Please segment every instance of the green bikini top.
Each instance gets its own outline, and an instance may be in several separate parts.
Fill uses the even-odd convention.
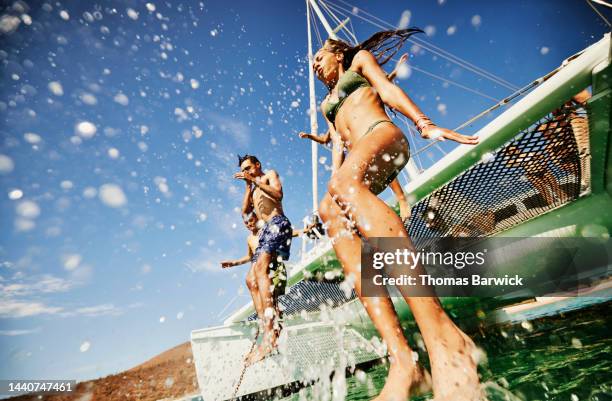
[[[333,124],[335,124],[335,118],[344,101],[354,92],[361,87],[370,87],[370,84],[363,76],[356,72],[348,69],[339,80],[337,84],[338,100],[334,102],[328,101],[324,106],[323,110],[328,120]]]

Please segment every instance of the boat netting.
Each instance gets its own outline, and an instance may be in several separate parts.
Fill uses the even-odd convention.
[[[548,115],[493,152],[483,155],[481,161],[413,206],[411,219],[407,226],[410,236],[418,242],[419,238],[460,237],[480,237],[491,236],[572,201],[590,189],[590,159],[588,119],[585,110],[566,106]],[[279,298],[279,304],[285,316],[321,310],[322,305],[333,308],[355,298],[354,290],[347,294],[338,283],[332,282],[304,280],[291,287],[286,294]],[[258,317],[254,313],[247,320],[253,320]]]
[[[413,208],[408,230],[411,238],[454,237],[476,237],[491,236],[572,201],[590,187],[588,169],[583,167],[589,160],[588,120],[585,112],[572,107],[565,107],[550,114],[495,151],[483,155],[481,161],[416,204]]]
[[[288,316],[305,312],[315,312],[321,310],[323,304],[329,308],[333,308],[357,297],[353,289],[349,290],[341,287],[340,283],[334,282],[306,280],[297,283],[289,288],[287,293],[279,298],[279,307],[283,311],[283,315]],[[248,317],[248,320],[255,320],[257,317],[256,312]]]

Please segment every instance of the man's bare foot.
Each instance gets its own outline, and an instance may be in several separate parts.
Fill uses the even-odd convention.
[[[258,350],[259,346],[255,343],[252,347],[250,351],[245,355],[244,360],[244,361],[247,366],[250,364],[250,361],[253,357],[254,353]]]
[[[372,401],[406,401],[411,396],[423,395],[431,390],[431,378],[428,372],[419,365],[412,363],[411,366],[395,364],[391,365],[384,387],[377,397]]]
[[[247,364],[248,366],[248,361],[252,358],[253,354],[256,350],[258,346],[257,345],[257,341],[259,337],[259,333],[263,331],[263,327],[260,322],[260,325],[256,328],[255,332],[255,336],[253,340],[253,344],[250,351],[245,355],[244,360]]]
[[[246,359],[246,365],[249,366],[254,364],[262,360],[276,352],[276,348],[271,346],[268,342],[263,342],[265,343],[260,344],[257,348],[253,350],[248,359]]]
[[[480,383],[477,371],[477,362],[479,350],[471,339],[460,330],[458,328],[458,335],[455,341],[441,342],[438,349],[434,352],[430,352],[430,356],[432,368],[435,401],[476,401],[487,400],[481,389]]]

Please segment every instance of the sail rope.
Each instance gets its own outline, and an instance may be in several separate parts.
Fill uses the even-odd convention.
[[[466,60],[447,51],[419,37],[412,37],[407,40],[418,45],[425,50],[444,58],[451,62],[460,66],[511,90],[517,90],[519,87],[496,75],[486,70],[471,63]],[[336,0],[354,9],[349,10],[337,4],[329,3],[325,0],[328,5],[337,11],[342,10],[346,13],[357,17],[373,25],[382,29],[397,29],[394,25],[360,8],[356,8],[349,3],[343,0]],[[359,11],[356,13],[352,12],[355,8]],[[364,14],[366,17],[359,14]]]
[[[311,25],[314,26],[315,34],[317,38],[317,40],[320,46],[322,46],[324,42],[322,39],[322,37],[319,31],[318,25],[316,22],[315,15],[314,17],[314,12],[311,12],[310,15],[311,21]],[[309,3],[307,7],[311,7]]]
[[[409,67],[413,70],[428,76],[446,83],[460,88],[467,91],[488,99],[497,102],[500,100],[482,92],[464,85],[452,80],[433,73],[426,70],[422,68],[412,65]],[[378,27],[382,29],[389,29],[387,28],[374,23]],[[346,14],[342,13],[342,17],[347,16]],[[394,57],[392,60],[397,61]],[[363,18],[358,15],[358,17]],[[408,39],[409,41],[412,39]]]
[[[345,31],[345,35],[348,40],[347,40],[350,44],[355,45],[359,43],[354,33],[354,30],[351,30],[345,26],[345,25],[329,8],[326,3],[321,1],[320,4],[325,12],[337,23],[339,27],[342,27],[341,30]],[[351,21],[349,17],[347,21]]]

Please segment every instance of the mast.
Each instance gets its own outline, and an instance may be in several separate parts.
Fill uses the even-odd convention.
[[[310,133],[316,136],[318,131],[317,117],[316,102],[315,87],[313,67],[313,61],[312,42],[310,9],[309,0],[306,0],[307,31],[308,37],[308,63],[309,85],[309,103],[310,125]],[[311,158],[312,180],[312,205],[313,213],[316,213],[318,209],[318,149],[317,144],[313,140],[311,143]]]
[[[310,130],[311,135],[318,135],[317,113],[315,89],[315,84],[313,68],[313,53],[312,42],[311,19],[310,8],[312,7],[330,37],[336,39],[337,37],[320,9],[314,0],[306,0],[307,33],[308,35],[309,93]],[[311,144],[311,159],[312,181],[312,209],[315,214],[318,210],[318,144],[314,140]]]

